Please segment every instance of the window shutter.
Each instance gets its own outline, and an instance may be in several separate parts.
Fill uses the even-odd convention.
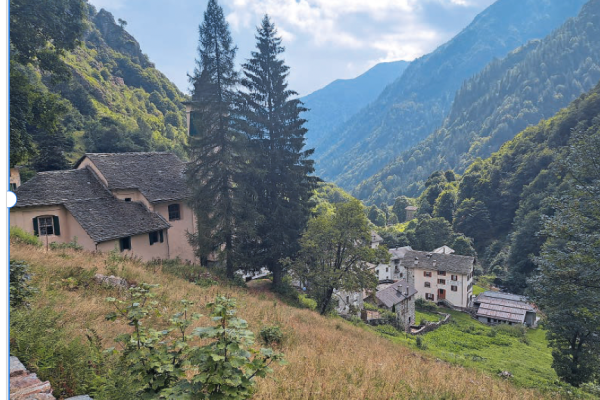
[[[160,242],[163,243],[164,241],[163,230],[160,230],[159,232],[160,238]]]
[[[149,244],[152,245],[154,244],[153,235],[154,232],[150,232],[149,235]]]
[[[33,227],[35,236],[39,236],[38,219],[36,216],[34,219],[33,217]]]
[[[54,235],[59,236],[60,234],[60,229],[59,218],[60,217],[56,216],[51,217],[53,218],[54,231]]]

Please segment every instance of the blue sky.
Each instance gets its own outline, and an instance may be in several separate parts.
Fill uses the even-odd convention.
[[[255,29],[266,12],[270,15],[284,40],[286,51],[283,56],[290,68],[289,87],[304,96],[339,78],[354,78],[381,61],[411,60],[428,53],[451,38],[469,23],[479,13],[495,0],[219,0],[230,26],[234,42],[238,47],[237,60],[239,65],[248,58],[255,45]],[[139,41],[143,51],[183,92],[188,90],[187,74],[193,71],[197,52],[198,30],[208,0],[88,0],[99,9],[104,8],[128,23],[127,30]]]

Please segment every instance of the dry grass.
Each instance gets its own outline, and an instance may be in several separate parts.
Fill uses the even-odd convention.
[[[184,297],[201,305],[212,300],[217,293],[227,294],[238,299],[238,315],[248,321],[251,329],[256,333],[265,325],[279,324],[287,335],[281,349],[290,365],[274,367],[275,371],[269,378],[260,380],[256,399],[518,399],[538,399],[544,396],[538,392],[516,387],[498,378],[431,359],[339,319],[322,317],[312,311],[293,308],[282,303],[262,287],[254,289],[229,288],[221,286],[202,288],[162,272],[150,271],[141,264],[134,261],[126,261],[121,273],[126,279],[141,282],[157,283],[162,286],[155,292],[167,315],[175,311],[178,301]],[[35,274],[34,282],[40,291],[32,306],[50,305],[56,310],[64,313],[66,327],[72,335],[82,335],[91,327],[103,338],[105,347],[113,346],[112,338],[127,330],[125,324],[106,322],[103,316],[111,310],[103,298],[117,295],[116,290],[95,286],[69,291],[57,283],[60,272],[70,267],[97,268],[99,273],[107,273],[105,266],[106,256],[68,250],[61,250],[48,253],[41,249],[19,244],[11,244],[11,258],[27,260]],[[199,325],[208,325],[207,319],[201,319]]]

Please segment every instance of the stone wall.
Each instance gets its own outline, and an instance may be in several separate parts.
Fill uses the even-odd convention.
[[[48,381],[42,382],[35,373],[30,373],[20,361],[17,357],[10,356],[10,400],[57,400],[52,394],[52,387]],[[65,400],[94,400],[86,395],[72,397]]]

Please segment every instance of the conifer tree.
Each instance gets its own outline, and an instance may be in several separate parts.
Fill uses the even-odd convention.
[[[241,108],[244,124],[243,129],[249,137],[254,154],[252,186],[256,192],[256,208],[261,218],[257,224],[256,238],[250,244],[249,258],[255,266],[266,266],[273,274],[274,287],[280,287],[285,270],[280,260],[293,256],[299,249],[298,241],[307,221],[310,210],[309,201],[318,178],[309,175],[314,171],[313,161],[309,159],[314,150],[303,150],[307,129],[303,127],[305,120],[300,117],[300,113],[306,110],[298,99],[295,91],[288,89],[287,78],[290,69],[279,56],[285,51],[275,27],[266,14],[257,32],[257,51],[252,52],[252,57],[243,66],[243,77],[241,82],[245,90],[242,94]]]
[[[210,0],[204,15],[204,20],[199,29],[199,57],[194,75],[190,80],[193,85],[191,122],[193,134],[190,138],[190,162],[187,172],[189,182],[192,192],[191,204],[197,217],[197,232],[189,238],[196,249],[200,259],[204,261],[209,253],[218,254],[221,260],[225,262],[227,277],[234,278],[236,255],[236,241],[244,237],[245,227],[251,225],[244,215],[245,209],[243,197],[244,188],[241,176],[246,158],[245,154],[246,144],[244,136],[235,129],[235,109],[236,89],[239,79],[234,67],[234,60],[237,48],[233,44],[228,25],[224,17],[222,9],[215,0]]]

